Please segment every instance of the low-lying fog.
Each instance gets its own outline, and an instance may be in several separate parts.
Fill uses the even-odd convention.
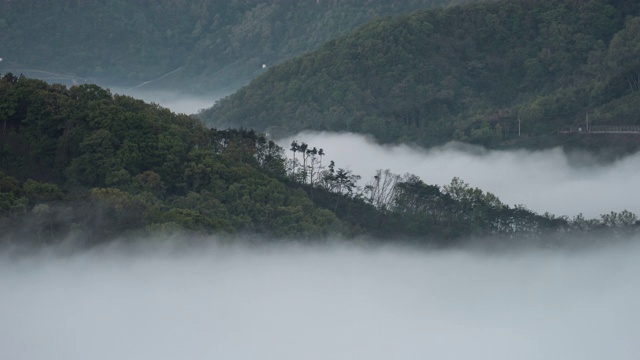
[[[292,140],[302,141],[313,147],[323,148],[326,154],[325,159],[335,161],[337,167],[347,168],[362,176],[364,182],[369,182],[377,169],[389,169],[396,174],[412,173],[421,177],[428,184],[448,185],[453,177],[459,177],[472,186],[494,193],[507,205],[523,204],[528,208],[540,213],[549,212],[553,214],[573,216],[582,213],[588,218],[595,218],[606,212],[628,210],[640,215],[640,192],[637,187],[640,182],[640,154],[630,156],[609,165],[598,163],[584,154],[575,154],[568,156],[560,148],[541,151],[488,151],[478,147],[451,144],[430,150],[407,146],[384,146],[376,144],[364,136],[352,134],[321,133],[307,132],[280,141],[281,146],[288,150]],[[291,158],[291,151],[286,151]]]
[[[135,88],[131,89],[113,87],[111,88],[112,93],[128,95],[137,99],[141,99],[148,103],[155,103],[167,108],[176,113],[193,114],[198,113],[199,110],[212,107],[216,101],[229,94],[223,93],[214,93],[206,95],[196,96],[189,94],[184,94],[168,90],[159,90],[139,89]]]
[[[389,247],[376,249],[353,246],[215,246],[194,250],[98,250],[70,256],[41,255],[19,259],[0,258],[0,352],[2,359],[139,359],[464,359],[599,359],[637,359],[640,349],[638,298],[640,294],[640,246],[627,244],[596,250],[543,252],[534,250],[497,254],[468,251],[431,252]]]

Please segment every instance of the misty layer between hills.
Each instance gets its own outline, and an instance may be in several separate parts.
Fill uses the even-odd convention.
[[[472,186],[494,193],[505,203],[512,205],[521,204],[541,214],[547,212],[557,215],[574,216],[581,213],[588,218],[596,218],[605,213],[626,210],[640,214],[640,192],[635,191],[640,180],[640,155],[636,154],[611,163],[600,162],[595,156],[583,153],[567,154],[559,148],[536,151],[518,150],[501,151],[457,143],[451,143],[445,146],[428,149],[406,145],[379,145],[366,136],[348,133],[304,132],[278,142],[287,150],[292,140],[302,141],[313,147],[323,148],[327,159],[335,159],[336,166],[349,169],[362,177],[363,182],[369,181],[378,169],[388,169],[397,174],[411,173],[420,176],[427,184],[448,185],[453,177],[459,177]]]
[[[131,88],[120,88],[116,87],[110,89],[114,93],[121,94],[134,97],[134,98],[141,99],[148,103],[155,103],[167,108],[176,113],[195,114],[202,109],[210,107],[219,99],[229,94],[226,93],[217,93],[203,94],[197,97],[192,95],[168,90],[157,89]]]
[[[207,248],[177,251],[161,247],[132,251],[128,247],[95,250],[70,256],[36,255],[15,260],[5,255],[0,262],[0,289],[4,290],[0,300],[0,349],[5,359],[61,358],[68,359],[174,359],[178,358],[259,359],[390,359],[443,358],[460,359],[635,359],[640,349],[636,328],[640,317],[637,307],[640,246],[635,243],[574,252],[533,250],[494,254],[478,251],[428,251],[388,247],[274,245],[255,247],[213,245]]]

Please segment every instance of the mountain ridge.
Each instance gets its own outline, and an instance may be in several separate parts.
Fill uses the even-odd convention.
[[[207,123],[218,127],[245,126],[283,137],[304,130],[352,131],[370,134],[384,142],[413,142],[426,147],[454,140],[494,147],[507,147],[530,142],[532,137],[558,145],[577,143],[574,135],[563,138],[560,130],[581,127],[588,115],[594,125],[639,125],[635,115],[640,108],[640,93],[637,89],[639,48],[636,35],[640,26],[637,3],[593,0],[586,2],[560,1],[503,1],[475,3],[417,12],[371,22],[343,37],[330,41],[318,50],[288,61],[271,69],[248,85],[199,115]],[[615,146],[616,142],[601,137],[593,141],[600,147]]]

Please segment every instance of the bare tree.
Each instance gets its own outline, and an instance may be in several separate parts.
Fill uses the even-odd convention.
[[[401,179],[400,175],[392,173],[389,169],[384,170],[378,169],[376,173],[371,181],[365,187],[365,195],[367,195],[367,201],[379,209],[389,209],[392,202],[395,196],[396,190],[396,186]]]

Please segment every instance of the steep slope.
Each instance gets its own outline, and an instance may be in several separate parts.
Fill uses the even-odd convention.
[[[22,73],[59,82],[99,82],[115,86],[132,86],[148,81],[153,81],[146,86],[174,87],[186,91],[214,90],[238,84],[245,84],[263,71],[262,64],[272,65],[306,51],[315,49],[328,40],[344,33],[367,21],[380,16],[403,13],[422,8],[463,2],[468,0],[423,0],[401,1],[396,0],[350,1],[327,0],[283,1],[250,0],[236,1],[214,1],[210,0],[184,1],[167,0],[121,1],[77,0],[57,1],[52,0],[14,1],[0,1],[0,59],[0,72]]]
[[[560,1],[542,0],[485,2],[417,12],[407,15],[373,21],[346,36],[330,42],[317,51],[291,60],[271,69],[244,88],[201,114],[206,123],[219,127],[242,126],[277,135],[287,135],[309,129],[368,133],[385,142],[410,141],[428,146],[454,140],[483,144],[487,146],[505,146],[510,144],[553,145],[563,142],[603,144],[603,139],[569,134],[562,138],[557,135],[561,129],[575,130],[584,123],[587,112],[593,125],[639,125],[640,95],[637,83],[640,66],[640,21],[637,3],[632,1]]]

